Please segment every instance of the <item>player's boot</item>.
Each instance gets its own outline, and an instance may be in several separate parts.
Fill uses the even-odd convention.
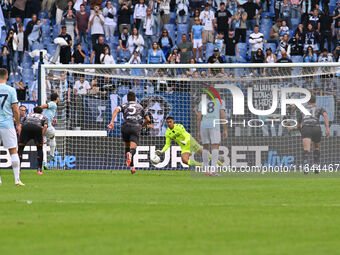
[[[24,182],[23,184],[20,180],[14,183],[16,184],[14,185],[19,186],[25,186]]]
[[[131,164],[131,153],[129,152],[126,153],[127,160],[126,161],[126,165],[129,167]]]
[[[136,172],[136,171],[134,167],[131,167],[131,174],[137,173]]]
[[[49,169],[46,162],[43,162],[43,170],[49,170]]]
[[[53,163],[54,159],[54,156],[53,155],[49,155],[48,157],[48,161],[52,161]]]
[[[42,170],[38,168],[37,174],[39,175],[43,175],[43,174]]]

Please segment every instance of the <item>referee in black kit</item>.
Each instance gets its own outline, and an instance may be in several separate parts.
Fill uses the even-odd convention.
[[[19,139],[19,147],[18,152],[20,161],[22,160],[22,156],[25,146],[29,140],[34,139],[35,144],[37,148],[38,174],[42,175],[43,151],[43,137],[47,129],[48,125],[48,121],[46,117],[42,113],[42,107],[38,106],[34,108],[34,112],[29,114],[23,118],[22,123],[21,122],[22,127]]]

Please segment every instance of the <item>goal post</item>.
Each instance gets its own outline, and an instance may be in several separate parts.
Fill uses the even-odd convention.
[[[120,130],[123,121],[122,116],[118,115],[113,132],[108,132],[107,126],[110,121],[113,110],[119,105],[127,101],[126,96],[130,89],[136,93],[137,100],[151,117],[153,121],[148,127],[141,130],[141,137],[135,158],[136,168],[144,170],[166,170],[189,169],[181,162],[179,145],[173,144],[156,167],[150,161],[156,150],[162,148],[165,142],[166,117],[172,116],[176,123],[182,124],[186,129],[200,144],[207,143],[210,151],[212,143],[207,136],[213,135],[201,130],[211,128],[221,135],[219,146],[219,157],[225,166],[230,165],[238,168],[245,166],[284,165],[301,164],[303,148],[300,131],[288,127],[295,125],[297,116],[294,103],[302,102],[307,90],[316,96],[317,104],[325,109],[328,114],[330,122],[330,137],[326,139],[324,118],[319,118],[323,136],[321,146],[321,164],[335,164],[340,162],[340,67],[340,63],[330,63],[210,64],[172,64],[156,65],[152,64],[96,65],[91,64],[81,65],[41,65],[39,88],[41,92],[40,104],[48,102],[51,92],[57,92],[60,97],[57,113],[56,136],[57,146],[55,160],[48,164],[53,168],[62,169],[126,170],[124,148],[121,137]],[[201,163],[202,157],[197,152],[193,157]],[[221,110],[225,112],[225,118],[221,118]],[[227,139],[223,134],[226,125]],[[203,123],[198,124],[200,114]],[[219,113],[213,113],[217,108]]]

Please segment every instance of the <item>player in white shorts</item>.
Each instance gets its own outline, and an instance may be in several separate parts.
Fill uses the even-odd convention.
[[[203,31],[203,27],[204,26],[200,25],[200,20],[197,16],[195,19],[195,23],[192,27],[191,32],[191,40],[193,44],[193,55],[196,60],[197,54],[197,48],[199,51],[199,57],[198,62],[202,62],[202,58],[203,40],[202,41],[204,33]]]
[[[206,102],[206,113],[204,116],[202,113],[203,109],[201,100],[198,111],[197,120],[198,140],[201,140],[203,145],[203,150],[202,154],[203,160],[203,166],[209,166],[209,157],[210,153],[209,151],[211,148],[211,166],[216,167],[217,165],[219,153],[219,145],[221,141],[221,132],[219,124],[214,126],[214,120],[219,119],[226,119],[225,114],[225,101],[221,99],[222,105],[219,100],[214,101],[207,95]],[[227,128],[226,124],[223,124],[223,130],[222,137],[224,140],[227,136]]]
[[[20,167],[20,162],[17,150],[17,146],[18,144],[17,139],[17,135],[16,131],[14,127],[13,116],[17,124],[17,131],[20,135],[21,128],[20,121],[20,116],[16,91],[15,89],[7,85],[6,82],[8,78],[8,72],[5,68],[0,68],[0,138],[5,149],[8,149],[11,156],[12,166],[15,179],[15,184],[18,186],[24,186],[20,179],[19,175]],[[1,185],[1,178],[0,183]]]
[[[44,104],[40,107],[45,110],[43,110],[43,115],[47,117],[48,121],[48,127],[44,136],[44,141],[45,145],[48,142],[50,146],[50,152],[49,159],[50,161],[54,161],[54,156],[56,147],[55,132],[55,128],[53,127],[55,115],[57,110],[57,105],[59,101],[59,97],[57,93],[52,93],[51,96],[51,100],[48,104]]]

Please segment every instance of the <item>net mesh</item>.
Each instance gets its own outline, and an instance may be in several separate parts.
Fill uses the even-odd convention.
[[[171,116],[187,130],[200,144],[207,143],[201,128],[205,126],[197,117],[202,110],[203,95],[207,98],[204,102],[207,111],[220,110],[219,96],[224,105],[225,120],[213,127],[221,133],[226,124],[228,137],[219,141],[219,156],[225,165],[233,165],[237,166],[297,164],[302,164],[302,145],[300,132],[283,126],[282,121],[286,119],[285,126],[292,125],[297,114],[293,106],[287,106],[287,115],[282,117],[280,101],[275,112],[267,116],[257,116],[249,111],[247,104],[248,89],[252,88],[252,102],[255,109],[266,110],[272,106],[273,88],[278,88],[278,98],[280,98],[282,88],[306,88],[316,95],[318,105],[324,108],[329,115],[331,135],[328,139],[324,138],[325,132],[324,119],[320,118],[321,127],[323,135],[321,146],[321,163],[340,163],[339,143],[340,129],[340,97],[339,80],[336,67],[319,66],[305,67],[275,67],[265,68],[261,67],[247,68],[241,66],[237,68],[203,68],[199,65],[194,65],[189,68],[169,68],[165,65],[155,69],[130,68],[124,66],[109,68],[91,68],[80,66],[60,66],[44,68],[45,79],[42,83],[46,87],[44,98],[48,99],[51,92],[57,91],[60,96],[56,117],[58,121],[55,127],[57,131],[57,150],[54,162],[49,162],[50,166],[59,169],[126,169],[124,150],[120,131],[123,121],[120,113],[115,121],[115,129],[109,133],[107,129],[114,109],[127,101],[126,96],[130,89],[136,93],[137,99],[152,118],[150,126],[142,129],[140,142],[135,158],[136,167],[142,169],[188,169],[180,160],[180,147],[174,143],[166,153],[161,163],[155,166],[149,162],[157,149],[161,149],[165,143],[166,117]],[[231,91],[227,86],[238,87],[244,96],[245,115],[235,115],[233,105],[240,103],[234,101]],[[289,93],[288,98],[301,98],[301,93]],[[203,161],[199,152],[193,157],[198,161]],[[213,141],[209,141],[208,147],[211,154]],[[222,119],[220,113],[213,115],[215,119]],[[216,99],[211,105],[211,96]]]

